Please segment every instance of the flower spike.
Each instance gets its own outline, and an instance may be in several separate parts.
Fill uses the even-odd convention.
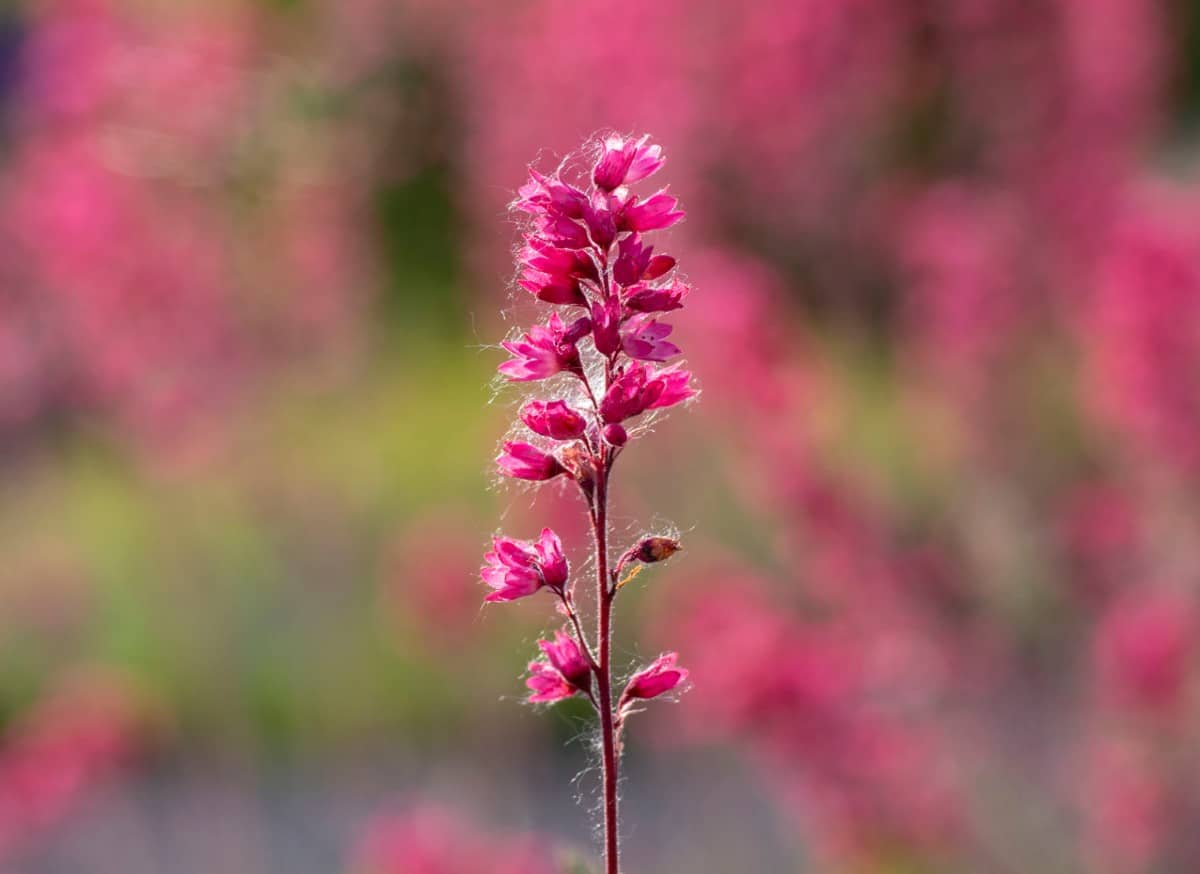
[[[640,415],[670,407],[696,396],[691,373],[677,364],[663,365],[682,351],[671,339],[674,329],[658,315],[683,308],[691,288],[673,276],[677,259],[655,249],[648,235],[678,223],[685,215],[665,188],[644,197],[629,188],[660,170],[665,161],[662,148],[648,137],[611,136],[591,143],[585,151],[596,159],[589,168],[565,166],[550,176],[532,169],[512,208],[527,215],[524,242],[517,256],[519,286],[544,304],[563,308],[502,346],[511,355],[498,369],[511,383],[535,383],[566,373],[575,378],[554,383],[556,395],[528,398],[519,410],[519,421],[543,442],[505,441],[495,462],[505,476],[532,482],[573,481],[587,503],[592,537],[597,623],[581,617],[560,539],[548,528],[534,543],[497,536],[481,570],[490,602],[519,600],[545,589],[556,595],[558,611],[569,623],[550,640],[538,640],[538,654],[528,665],[526,701],[539,705],[583,696],[597,712],[603,775],[603,823],[605,838],[605,874],[619,873],[617,793],[621,733],[635,704],[679,688],[687,676],[671,652],[634,674],[619,699],[613,700],[612,609],[623,584],[647,564],[662,561],[680,548],[677,539],[646,537],[609,568],[608,499],[614,460],[650,429],[626,426]],[[563,179],[587,178],[586,189]],[[637,565],[625,580],[618,579],[631,562]],[[590,642],[584,628],[599,629]]]

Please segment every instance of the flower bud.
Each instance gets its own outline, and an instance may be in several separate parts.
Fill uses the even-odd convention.
[[[634,556],[638,561],[648,564],[665,560],[682,549],[681,543],[673,538],[658,536],[644,538],[634,549]]]
[[[617,447],[624,446],[628,440],[628,434],[625,428],[621,424],[613,423],[605,426],[602,432],[604,440],[611,445]]]
[[[514,478],[535,481],[549,480],[567,471],[562,464],[552,455],[533,445],[517,441],[508,441],[503,444],[501,454],[495,459],[501,473]]]
[[[633,699],[646,700],[657,697],[676,688],[688,678],[688,671],[677,666],[677,654],[672,651],[661,656],[650,665],[635,674],[628,683],[621,700],[622,708]]]

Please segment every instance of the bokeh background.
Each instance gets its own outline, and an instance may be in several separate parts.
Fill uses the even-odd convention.
[[[550,620],[541,602],[483,610],[476,567],[496,523],[522,537],[552,520],[578,559],[585,547],[575,499],[500,487],[489,463],[517,399],[492,381],[513,298],[511,199],[531,160],[548,169],[595,131],[651,132],[670,158],[662,174],[690,214],[666,241],[696,289],[676,328],[705,394],[637,447],[617,479],[617,530],[678,524],[688,548],[620,605],[619,652],[634,658],[677,648],[695,683],[689,695],[636,724],[627,756],[626,867],[636,874],[755,872],[1187,874],[1200,866],[1200,455],[1200,4],[1151,0],[763,0],[755,3],[372,0],[30,0],[0,5],[0,871],[455,874],[586,871],[596,790],[581,709],[538,714],[519,704],[521,668]]]

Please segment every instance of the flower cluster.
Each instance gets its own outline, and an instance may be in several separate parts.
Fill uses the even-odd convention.
[[[128,690],[120,683],[98,675],[71,679],[46,697],[10,727],[0,745],[0,864],[16,853],[23,842],[62,819],[88,790],[114,772],[134,755],[144,733],[143,718]]]
[[[688,676],[670,652],[633,675],[614,705],[609,654],[613,600],[626,580],[620,576],[629,563],[662,561],[680,548],[670,537],[649,537],[631,547],[610,568],[607,524],[608,480],[614,461],[644,429],[640,425],[645,414],[677,405],[696,395],[690,372],[674,361],[681,351],[669,338],[673,327],[660,318],[683,306],[690,289],[675,273],[676,259],[655,251],[644,235],[676,224],[684,215],[666,187],[643,197],[629,188],[657,172],[665,162],[661,147],[645,138],[609,137],[592,145],[594,160],[587,178],[569,181],[566,165],[550,176],[533,170],[512,207],[532,217],[519,253],[519,286],[536,299],[557,308],[545,320],[502,346],[511,356],[498,369],[511,383],[547,383],[546,396],[527,400],[518,415],[530,437],[506,441],[496,462],[502,474],[525,481],[574,480],[586,501],[594,537],[599,635],[593,646],[584,633],[560,539],[546,528],[535,543],[497,536],[480,575],[493,590],[487,601],[509,601],[547,590],[556,597],[569,626],[539,644],[541,656],[529,664],[529,702],[548,703],[579,695],[589,699],[600,717],[605,768],[606,859],[615,872],[616,774],[619,731],[636,703],[674,691]]]

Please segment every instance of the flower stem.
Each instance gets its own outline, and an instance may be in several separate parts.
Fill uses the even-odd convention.
[[[611,682],[611,624],[613,595],[608,568],[607,521],[607,497],[610,467],[609,458],[603,457],[595,492],[595,511],[593,515],[593,530],[596,555],[599,658],[596,673],[602,741],[603,792],[605,859],[605,874],[619,874],[618,803],[618,762],[615,737]]]

